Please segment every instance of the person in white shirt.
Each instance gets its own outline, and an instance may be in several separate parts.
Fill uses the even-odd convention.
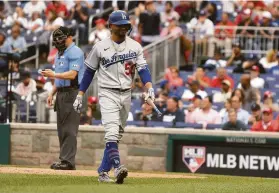
[[[227,61],[223,59],[222,58],[222,52],[221,54],[220,50],[215,50],[213,58],[208,59],[205,63],[204,66],[204,68],[211,71],[216,69],[220,67],[226,67],[227,63]]]
[[[6,26],[11,26],[15,24],[21,25],[20,26],[25,28],[26,24],[27,24],[27,20],[25,16],[22,8],[20,7],[16,7],[15,11],[13,15],[8,16],[4,23],[5,23]]]
[[[35,10],[32,14],[31,20],[28,21],[26,27],[29,30],[35,33],[37,33],[43,30],[44,24],[44,23],[41,17],[40,18],[40,13],[36,11]]]
[[[32,0],[31,1],[26,3],[23,9],[24,13],[30,17],[32,16],[33,12],[39,12],[41,15],[46,8],[45,2],[44,1]]]
[[[22,77],[20,77],[22,81],[22,82],[19,83],[16,88],[15,92],[21,96],[28,96],[32,94],[32,92],[38,91],[37,90],[36,85],[36,81],[32,79],[30,73],[28,72],[22,72],[20,76]]]
[[[194,31],[195,31],[196,37],[198,40],[202,40],[206,38],[212,37],[214,34],[214,25],[212,21],[207,18],[207,13],[205,10],[201,10],[199,14],[198,18],[193,18],[187,25],[188,29]]]
[[[208,96],[204,98],[201,103],[201,107],[199,111],[194,111],[193,116],[192,114],[193,123],[202,124],[204,126],[208,124],[221,124],[221,118],[219,114],[216,110],[212,109],[212,97],[210,96]]]
[[[205,10],[201,10],[199,13],[199,14],[198,18],[193,18],[187,25],[189,32],[192,32],[195,37],[196,41],[196,45],[198,45],[202,50],[202,54],[205,55],[209,55],[210,53],[211,52],[207,49],[209,40],[214,37],[214,25],[212,21],[207,18],[208,16],[207,12]]]
[[[194,98],[195,95],[197,95],[201,96],[202,99],[206,97],[207,95],[208,94],[204,91],[200,90],[200,86],[198,81],[191,81],[189,84],[190,89],[185,89],[185,91],[183,93],[182,97],[181,97],[183,101],[188,101]]]
[[[231,84],[229,80],[224,80],[222,81],[221,92],[219,92],[215,93],[213,97],[213,101],[216,103],[217,102],[225,102],[229,99],[231,98],[232,93],[231,88]]]
[[[265,84],[265,80],[264,79],[259,77],[260,73],[260,70],[258,66],[254,65],[254,67],[253,65],[250,72],[250,76],[251,78],[250,83],[253,88],[259,89],[263,89]]]
[[[94,44],[93,45],[102,40],[109,37],[110,35],[110,31],[105,27],[106,21],[103,19],[98,19],[95,21],[96,25],[96,30],[92,32],[91,33],[88,40],[90,44]]]
[[[173,18],[177,21],[178,21],[180,17],[178,13],[177,12],[173,10],[173,5],[172,1],[166,1],[165,6],[165,11],[160,14],[161,23],[164,24],[168,22],[168,20],[172,20]]]

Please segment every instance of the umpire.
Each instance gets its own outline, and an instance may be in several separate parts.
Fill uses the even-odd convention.
[[[78,129],[80,121],[80,116],[72,107],[79,89],[79,83],[81,82],[84,71],[84,54],[82,50],[78,47],[77,47],[73,41],[73,31],[66,27],[60,27],[53,32],[53,45],[58,49],[58,53],[55,58],[55,72],[49,69],[47,69],[41,72],[43,76],[55,79],[55,83],[52,91],[49,96],[47,100],[48,105],[52,106],[53,96],[57,93],[56,101],[54,105],[54,109],[57,113],[57,125],[58,135],[60,147],[60,155],[59,157],[60,161],[56,162],[51,165],[51,169],[60,170],[75,170],[75,157],[77,149],[77,137]]]

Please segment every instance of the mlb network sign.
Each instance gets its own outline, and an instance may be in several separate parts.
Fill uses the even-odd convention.
[[[208,147],[200,146],[183,146],[182,151],[182,160],[188,169],[193,173],[197,172],[201,167],[202,173],[207,173],[207,171],[217,171],[216,173],[223,173],[221,172],[228,169],[239,172],[239,174],[244,171],[250,171],[248,172],[257,171],[266,172],[271,173],[269,172],[274,172],[278,173],[279,167],[279,157],[270,155],[255,155],[251,154],[247,155],[247,153],[237,151],[228,153],[216,153],[217,148]],[[235,152],[239,152],[235,154]],[[219,168],[220,172],[218,172]]]

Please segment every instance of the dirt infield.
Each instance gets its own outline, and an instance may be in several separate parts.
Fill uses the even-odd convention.
[[[54,170],[43,168],[34,168],[14,167],[7,167],[1,166],[0,169],[0,175],[1,173],[26,174],[35,174],[62,175],[81,176],[98,176],[97,172],[94,170],[80,170],[68,171]],[[205,177],[197,176],[193,176],[185,174],[162,173],[147,173],[129,172],[129,177],[140,178],[185,178],[192,179],[203,178],[207,178]]]

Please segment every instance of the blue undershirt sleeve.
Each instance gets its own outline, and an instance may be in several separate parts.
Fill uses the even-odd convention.
[[[149,82],[151,83],[152,82],[151,77],[150,71],[148,67],[148,65],[144,65],[146,66],[138,70],[138,73],[140,77],[142,82],[144,85]]]
[[[91,69],[92,68],[87,67],[84,73],[82,81],[81,81],[79,90],[85,92],[86,92],[86,91],[91,83],[93,78],[96,71]]]

